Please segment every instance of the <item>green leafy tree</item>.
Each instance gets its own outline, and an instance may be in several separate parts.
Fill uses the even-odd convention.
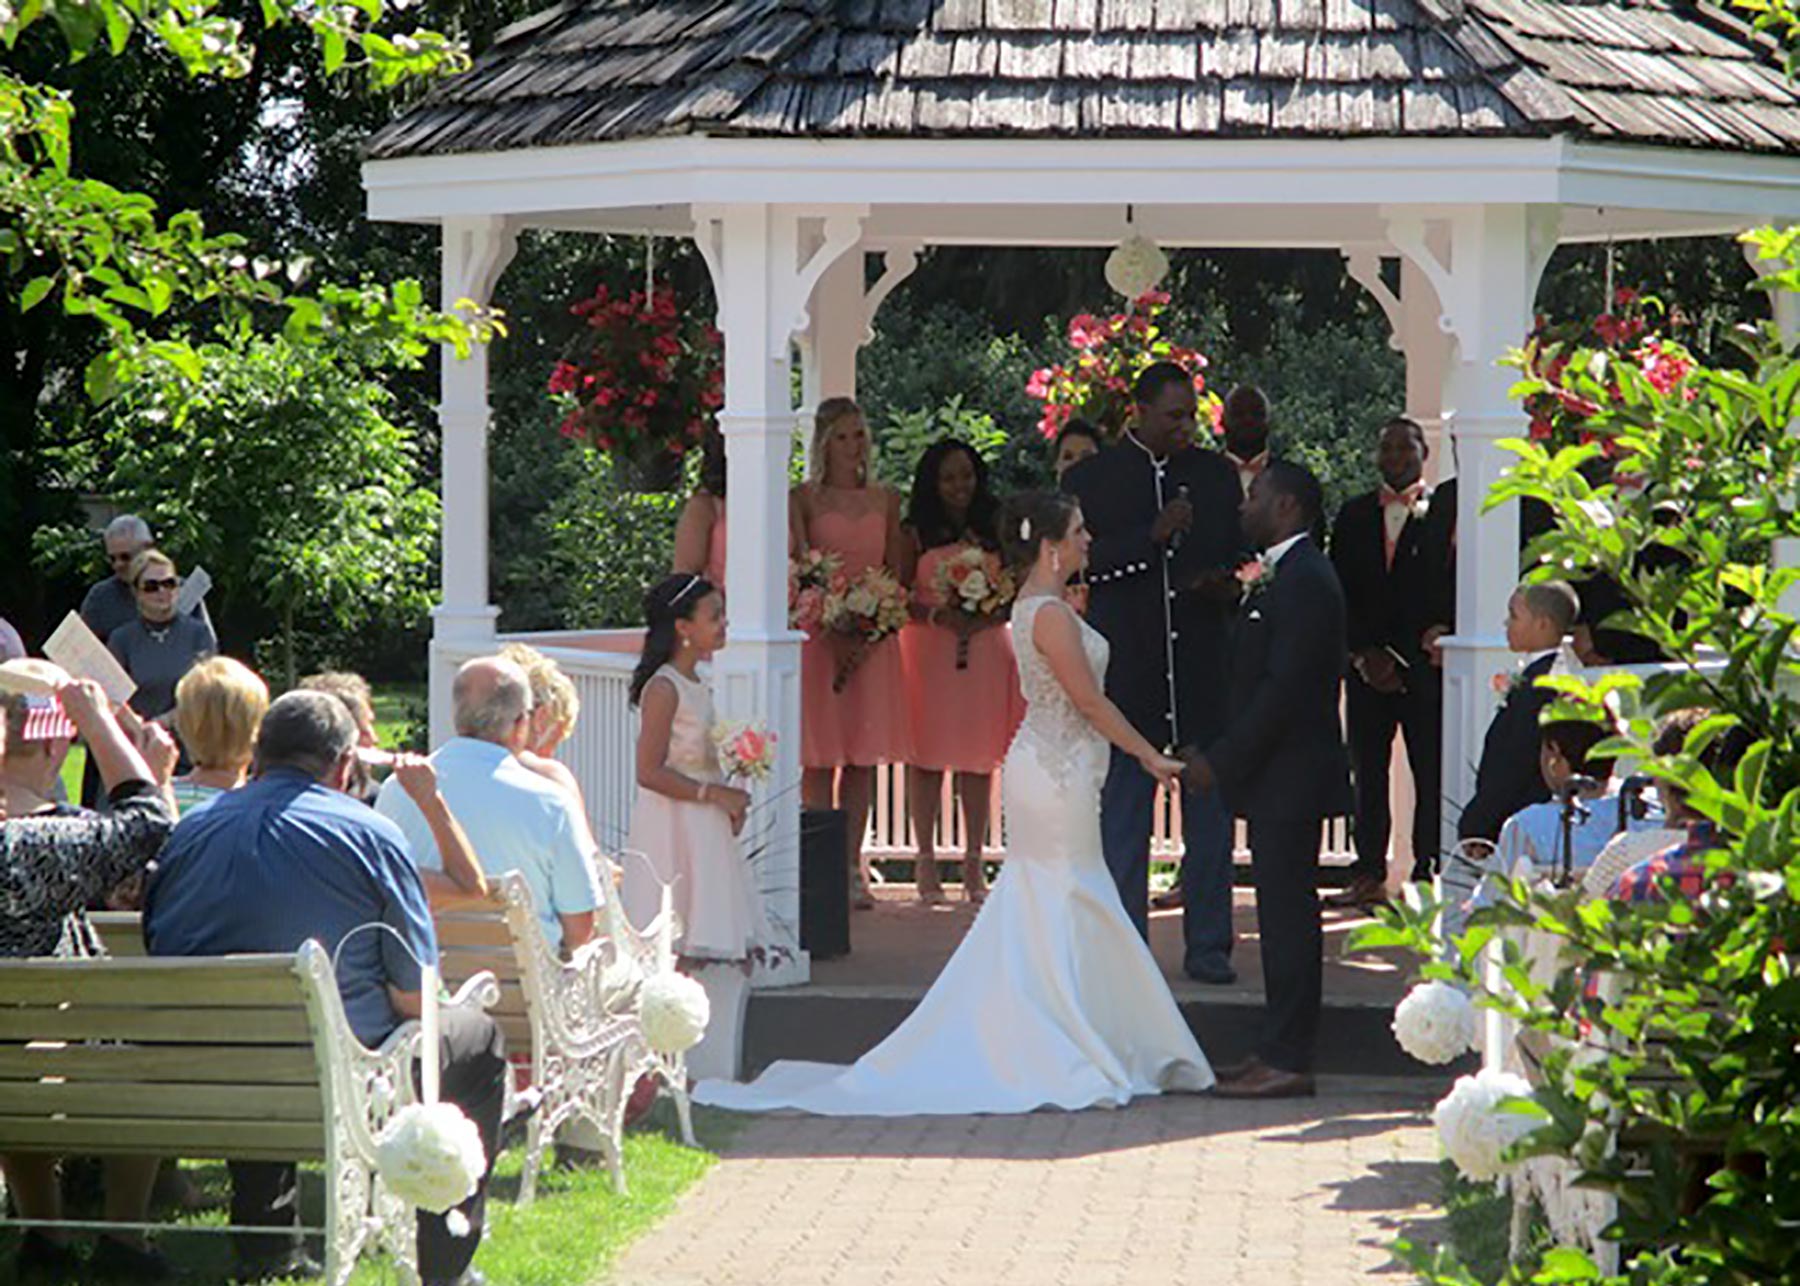
[[[205,564],[225,613],[247,604],[279,631],[286,681],[296,679],[296,625],[323,622],[342,630],[415,620],[428,606],[431,564],[438,527],[437,494],[416,484],[417,450],[411,435],[389,418],[394,398],[374,375],[384,366],[398,369],[418,360],[408,348],[334,340],[305,345],[240,328],[221,340],[195,349],[201,372],[197,385],[175,370],[148,372],[101,415],[100,454],[111,463],[101,480],[107,492],[151,520],[163,542],[189,565]],[[64,529],[57,537],[65,544],[88,541],[84,531]]]

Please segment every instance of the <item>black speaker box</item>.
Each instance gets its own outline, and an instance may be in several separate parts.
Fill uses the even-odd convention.
[[[800,836],[800,945],[815,959],[830,959],[850,953],[850,928],[846,814],[840,810],[802,810]]]

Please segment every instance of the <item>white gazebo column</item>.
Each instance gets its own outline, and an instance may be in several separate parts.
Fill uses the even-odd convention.
[[[778,736],[776,771],[760,788],[743,841],[752,852],[768,918],[787,955],[786,961],[758,972],[757,985],[803,984],[809,976],[809,962],[799,946],[800,635],[787,626],[788,472],[795,420],[791,379],[793,338],[808,329],[807,305],[823,272],[859,242],[863,208],[837,207],[821,210],[774,205],[695,206],[695,236],[715,283],[724,348],[725,400],[719,423],[726,442],[730,505],[727,595],[730,606],[730,642],[715,664],[715,690],[723,717],[762,723]],[[802,254],[803,230],[814,247]]]
[[[1773,319],[1784,343],[1790,347],[1800,340],[1800,293],[1782,290],[1768,292]],[[1800,539],[1786,537],[1775,540],[1772,552],[1773,566],[1780,568],[1800,567]],[[1765,277],[1788,268],[1786,261],[1761,259],[1759,247],[1746,243],[1744,250],[1746,260],[1759,277]],[[1800,613],[1800,584],[1788,589],[1781,603],[1783,610],[1791,614]]]
[[[1538,279],[1555,243],[1559,216],[1557,207],[1509,205],[1456,208],[1442,212],[1448,223],[1447,255],[1433,248],[1424,215],[1407,211],[1390,212],[1390,240],[1423,272],[1441,305],[1440,326],[1453,341],[1446,400],[1455,408],[1449,425],[1456,445],[1458,475],[1456,569],[1457,633],[1445,638],[1445,721],[1441,789],[1445,801],[1443,832],[1446,848],[1453,842],[1460,809],[1471,797],[1484,734],[1497,705],[1491,676],[1511,670],[1516,660],[1507,649],[1503,632],[1506,604],[1518,576],[1518,506],[1509,504],[1482,514],[1484,498],[1514,458],[1495,444],[1501,439],[1524,437],[1525,419],[1510,391],[1516,374],[1498,363],[1529,331]]]
[[[429,699],[430,739],[435,747],[451,733],[450,682],[460,654],[492,645],[499,610],[489,602],[488,348],[477,343],[462,357],[446,344],[441,357],[439,410],[442,478],[441,602],[433,611]],[[487,306],[498,278],[516,252],[516,234],[504,217],[450,217],[443,223],[441,254],[441,307],[448,312],[470,304]]]
[[[1443,311],[1428,277],[1416,263],[1403,256],[1401,266],[1401,346],[1405,356],[1406,414],[1424,428],[1429,454],[1425,474],[1431,486],[1456,475],[1449,442],[1444,431],[1446,420],[1446,387],[1452,355],[1452,341],[1439,324]]]

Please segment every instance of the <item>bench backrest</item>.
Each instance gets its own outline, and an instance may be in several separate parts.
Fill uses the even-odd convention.
[[[314,1029],[319,1009],[317,947],[309,943],[300,954],[225,957],[0,960],[0,1150],[152,1154],[278,1160],[323,1158],[325,1150],[323,1067]],[[336,995],[327,963],[322,977]]]
[[[491,906],[477,906],[433,913],[439,945],[441,977],[452,990],[484,970],[492,974],[500,989],[500,999],[487,1013],[502,1027],[508,1051],[523,1055],[532,1049],[532,1033],[521,968],[503,906],[497,902]]]

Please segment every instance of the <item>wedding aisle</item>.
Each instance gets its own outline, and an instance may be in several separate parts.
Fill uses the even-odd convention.
[[[628,1252],[610,1281],[617,1286],[1239,1286],[1328,1286],[1394,1280],[1385,1245],[1403,1232],[1416,1241],[1439,1239],[1437,1145],[1426,1114],[1442,1087],[1433,1082],[1327,1077],[1318,1099],[1257,1103],[1181,1097],[1144,1102],[1125,1110],[1004,1118],[872,1119],[759,1118],[744,1128],[718,1165],[659,1226]]]

